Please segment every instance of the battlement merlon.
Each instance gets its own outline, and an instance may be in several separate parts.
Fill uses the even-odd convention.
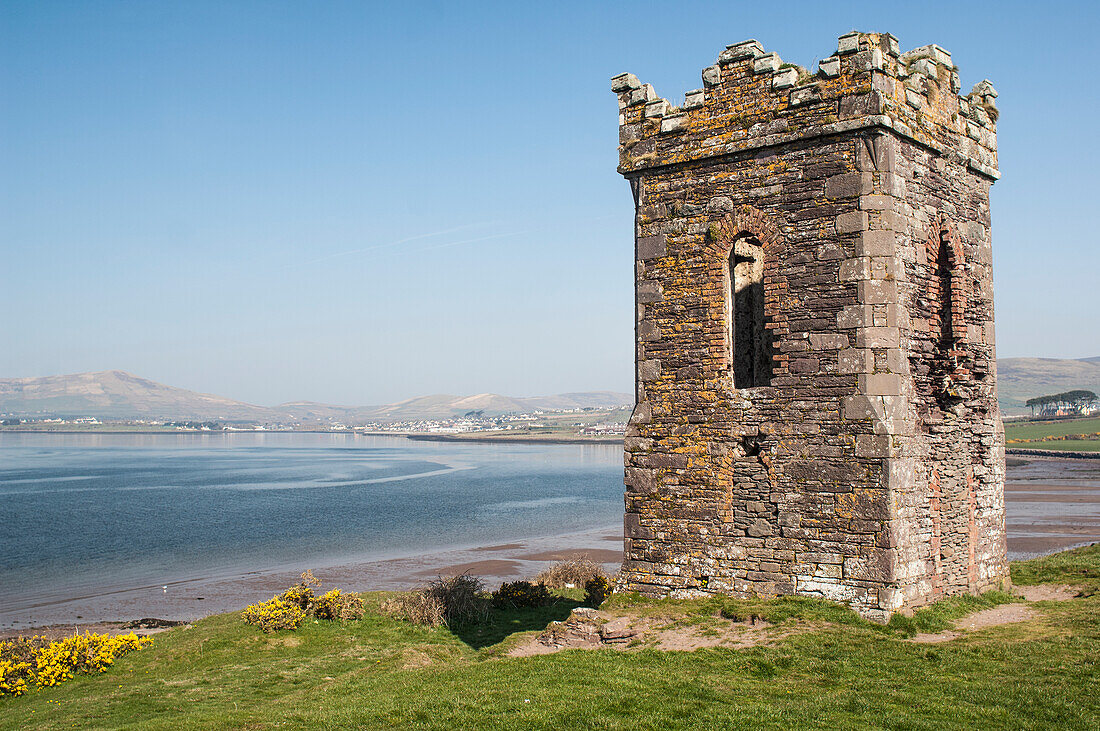
[[[889,33],[849,33],[839,37],[836,53],[820,61],[818,71],[812,74],[797,65],[783,63],[776,53],[765,53],[759,41],[749,40],[726,47],[715,64],[702,71],[703,88],[686,92],[682,105],[674,106],[631,73],[614,76],[611,89],[618,95],[620,112],[620,173],[627,175],[649,168],[688,162],[808,139],[872,128],[888,129],[942,155],[956,157],[973,171],[994,180],[999,178],[996,143],[997,93],[988,79],[978,83],[970,93],[961,97],[958,73],[949,53],[933,43],[901,54],[897,39]]]

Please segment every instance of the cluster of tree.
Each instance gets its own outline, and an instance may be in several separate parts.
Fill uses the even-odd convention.
[[[1095,393],[1087,390],[1078,389],[1056,394],[1041,396],[1030,399],[1024,403],[1031,408],[1033,416],[1037,406],[1040,410],[1040,415],[1056,413],[1064,409],[1068,412],[1080,413],[1085,407],[1096,402],[1098,397]]]

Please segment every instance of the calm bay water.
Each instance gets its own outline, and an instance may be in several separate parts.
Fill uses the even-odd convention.
[[[368,560],[592,530],[622,523],[622,454],[620,445],[509,445],[459,444],[337,434],[260,433],[135,435],[107,434],[67,435],[0,433],[0,616],[39,602],[78,596],[111,587],[133,587],[302,564]]]

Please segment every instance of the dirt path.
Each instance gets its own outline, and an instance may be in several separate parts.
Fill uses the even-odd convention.
[[[1028,621],[1036,618],[1040,614],[1030,603],[1042,601],[1064,601],[1074,598],[1077,593],[1076,589],[1067,585],[1039,585],[1015,587],[1016,591],[1024,597],[1026,603],[1014,603],[1001,605],[977,612],[957,620],[954,629],[936,633],[921,633],[909,639],[912,643],[931,644],[946,642],[965,636],[966,633],[994,626]]]
[[[745,648],[777,640],[803,628],[793,629],[789,627],[779,629],[761,619],[751,618],[746,621],[736,621],[718,617],[669,618],[665,617],[641,617],[578,607],[565,622],[553,622],[539,635],[529,639],[508,652],[508,656],[519,657],[547,654],[569,649],[594,649],[605,647],[622,650],[648,648],[673,651],[688,651],[712,647]]]

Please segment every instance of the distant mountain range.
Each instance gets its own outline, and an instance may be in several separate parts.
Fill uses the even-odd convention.
[[[608,408],[633,403],[633,396],[627,393],[605,391],[561,394],[543,397],[516,398],[492,394],[469,396],[431,395],[380,406],[351,407],[310,402],[292,402],[269,408],[165,385],[119,370],[69,375],[32,378],[0,379],[0,413],[12,417],[94,417],[102,419],[131,420],[137,419],[172,420],[272,422],[303,421],[327,422],[335,420],[350,424],[378,421],[390,422],[424,419],[442,419],[477,411],[489,416],[542,409],[566,409],[582,407]]]
[[[0,414],[21,417],[92,417],[123,420],[137,419],[268,422],[329,422],[334,420],[349,424],[377,421],[387,422],[448,418],[479,410],[486,416],[546,409],[607,408],[634,403],[631,393],[604,391],[559,394],[552,396],[517,398],[488,393],[471,396],[436,395],[424,396],[386,405],[353,407],[302,401],[266,407],[169,386],[120,371],[31,378],[0,379]],[[1100,392],[1100,357],[1083,359],[1005,358],[998,362],[998,383],[1000,406],[1008,413],[1026,412],[1025,403],[1028,398],[1080,388]]]

